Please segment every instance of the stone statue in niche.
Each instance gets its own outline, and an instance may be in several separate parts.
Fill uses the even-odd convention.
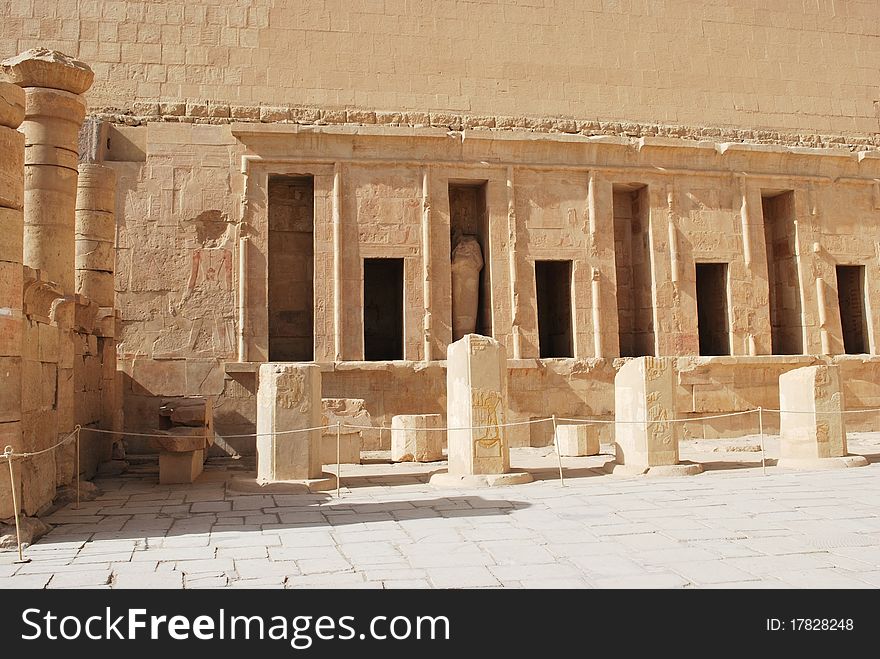
[[[484,264],[481,247],[476,236],[456,233],[453,237],[453,247],[451,260],[452,284],[452,306],[453,342],[476,331],[479,301],[480,274]]]

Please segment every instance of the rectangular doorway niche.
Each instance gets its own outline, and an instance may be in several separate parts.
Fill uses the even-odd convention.
[[[619,334],[620,357],[654,356],[655,352],[655,342],[653,322],[652,268],[649,238],[649,210],[647,186],[639,184],[628,184],[613,186],[613,215]]]
[[[865,266],[855,266],[837,265],[836,269],[838,292],[838,298],[845,354],[866,354],[870,352],[868,337],[865,298]]]
[[[489,240],[489,226],[486,199],[486,181],[449,181],[448,191],[450,215],[451,258],[455,253],[455,248],[461,236],[475,238],[480,248],[483,264],[479,277],[475,333],[492,337],[492,297]],[[458,340],[461,336],[454,336],[452,340]],[[457,307],[453,298],[453,310]]]
[[[403,347],[404,260],[399,258],[364,258],[363,279],[364,358],[368,361],[400,360],[404,358]]]
[[[763,191],[762,193],[762,206],[765,240],[767,255],[772,354],[779,355],[803,354],[803,330],[800,283],[796,252],[796,226],[794,191]]]
[[[573,354],[572,282],[572,261],[535,261],[535,268],[540,358],[572,358]]]
[[[699,344],[699,355],[706,356],[730,355],[728,308],[727,302],[728,298],[727,282],[728,276],[728,265],[721,263],[696,263],[696,286]]]
[[[312,176],[270,176],[268,186],[268,324],[270,361],[312,361],[314,357],[313,313],[314,245],[314,182]]]

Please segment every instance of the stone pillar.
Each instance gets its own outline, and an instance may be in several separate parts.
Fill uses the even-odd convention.
[[[798,469],[842,468],[868,465],[864,456],[848,455],[842,395],[840,387],[839,367],[835,365],[818,365],[794,369],[782,374],[779,379],[780,407],[780,454],[779,467]]]
[[[474,334],[469,334],[448,346],[447,363],[448,473],[433,474],[431,484],[468,486],[513,484],[529,482],[533,479],[528,472],[511,472],[509,464],[509,448],[504,425],[507,417],[507,377],[506,354],[504,347],[494,339]]]
[[[322,478],[320,447],[322,405],[321,396],[321,375],[320,366],[289,363],[265,363],[260,366],[257,396],[257,480],[261,483],[284,481],[307,481]],[[290,431],[307,428],[317,428],[309,431],[291,433]]]
[[[676,417],[675,391],[676,379],[673,358],[640,357],[628,361],[622,366],[615,378],[615,422],[616,462],[614,474],[633,475],[644,474],[650,471],[652,475],[687,475],[701,473],[700,464],[679,464],[679,442],[680,424],[668,421]]]
[[[111,167],[95,163],[79,164],[75,220],[75,291],[84,295],[100,307],[109,308],[114,307],[115,225],[115,191],[116,173]]]
[[[81,62],[55,51],[32,49],[0,63],[0,68],[7,78],[24,89],[26,97],[26,115],[20,130],[26,135],[25,166],[24,264],[42,271],[44,278],[58,284],[67,295],[75,291],[74,270],[74,212],[77,190],[78,134],[85,116],[85,101],[81,95],[91,86],[94,77],[91,69]]]
[[[442,416],[438,414],[424,414],[420,415],[396,415],[392,417],[391,440],[391,459],[395,462],[411,461],[416,462],[429,462],[443,460],[442,447],[444,436]]]
[[[571,425],[558,425],[556,432],[555,443],[561,457],[572,457],[597,455],[600,450],[599,432],[601,428],[596,424],[573,424]]]
[[[7,445],[18,451],[22,451],[21,368],[22,338],[22,264],[24,151],[25,147],[24,135],[16,130],[24,117],[25,93],[14,84],[0,82],[0,186],[0,453]],[[5,460],[0,460],[0,520],[13,516],[8,467]],[[16,479],[17,501],[21,502],[21,477]],[[18,470],[18,462],[13,465]]]

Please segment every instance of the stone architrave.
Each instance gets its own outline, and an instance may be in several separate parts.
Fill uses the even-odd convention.
[[[679,424],[669,421],[676,418],[675,392],[676,384],[674,360],[670,358],[639,357],[625,363],[615,377],[615,431],[616,457],[615,474],[632,475],[650,473],[654,475],[690,475],[702,472],[700,464],[679,464]]]
[[[257,394],[257,480],[262,483],[282,481],[302,481],[322,478],[322,468],[320,451],[321,421],[321,372],[319,366],[312,364],[288,363],[265,363],[260,366]],[[301,432],[288,432],[307,428],[317,429]]]
[[[597,455],[600,451],[599,426],[595,424],[573,424],[569,425],[558,425],[556,432],[556,446],[561,457],[572,457]]]
[[[396,415],[392,417],[391,440],[391,459],[395,462],[411,461],[416,462],[431,462],[443,459],[442,446],[445,435],[441,414],[422,414],[420,415]]]
[[[79,132],[85,116],[86,104],[82,95],[92,84],[94,74],[87,65],[60,52],[37,48],[0,62],[0,70],[6,78],[23,88],[26,96],[25,117],[20,129],[26,136],[24,212],[24,265],[42,271],[44,278],[59,285],[66,295],[75,293],[75,211],[77,192]]]
[[[476,238],[472,236],[464,235],[459,241],[453,250],[451,263],[453,340],[456,341],[467,334],[473,333],[476,329],[479,299],[480,274],[484,264],[480,245]]]
[[[469,486],[514,484],[529,482],[533,479],[528,472],[511,472],[509,464],[509,447],[506,435],[507,401],[507,369],[505,348],[493,338],[473,334],[469,334],[449,345],[447,352],[447,384],[448,472],[433,474],[431,484],[442,485],[465,485]]]
[[[797,469],[843,468],[868,465],[867,460],[863,456],[849,455],[847,451],[845,422],[843,412],[843,398],[840,386],[839,366],[833,365],[817,365],[798,368],[782,374],[779,379],[780,411],[780,454],[779,467]]]

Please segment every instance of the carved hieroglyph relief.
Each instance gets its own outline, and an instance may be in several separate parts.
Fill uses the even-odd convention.
[[[475,428],[474,453],[476,457],[500,457],[502,440],[500,424],[499,411],[502,402],[502,398],[499,392],[474,389],[472,395],[473,421]]]

